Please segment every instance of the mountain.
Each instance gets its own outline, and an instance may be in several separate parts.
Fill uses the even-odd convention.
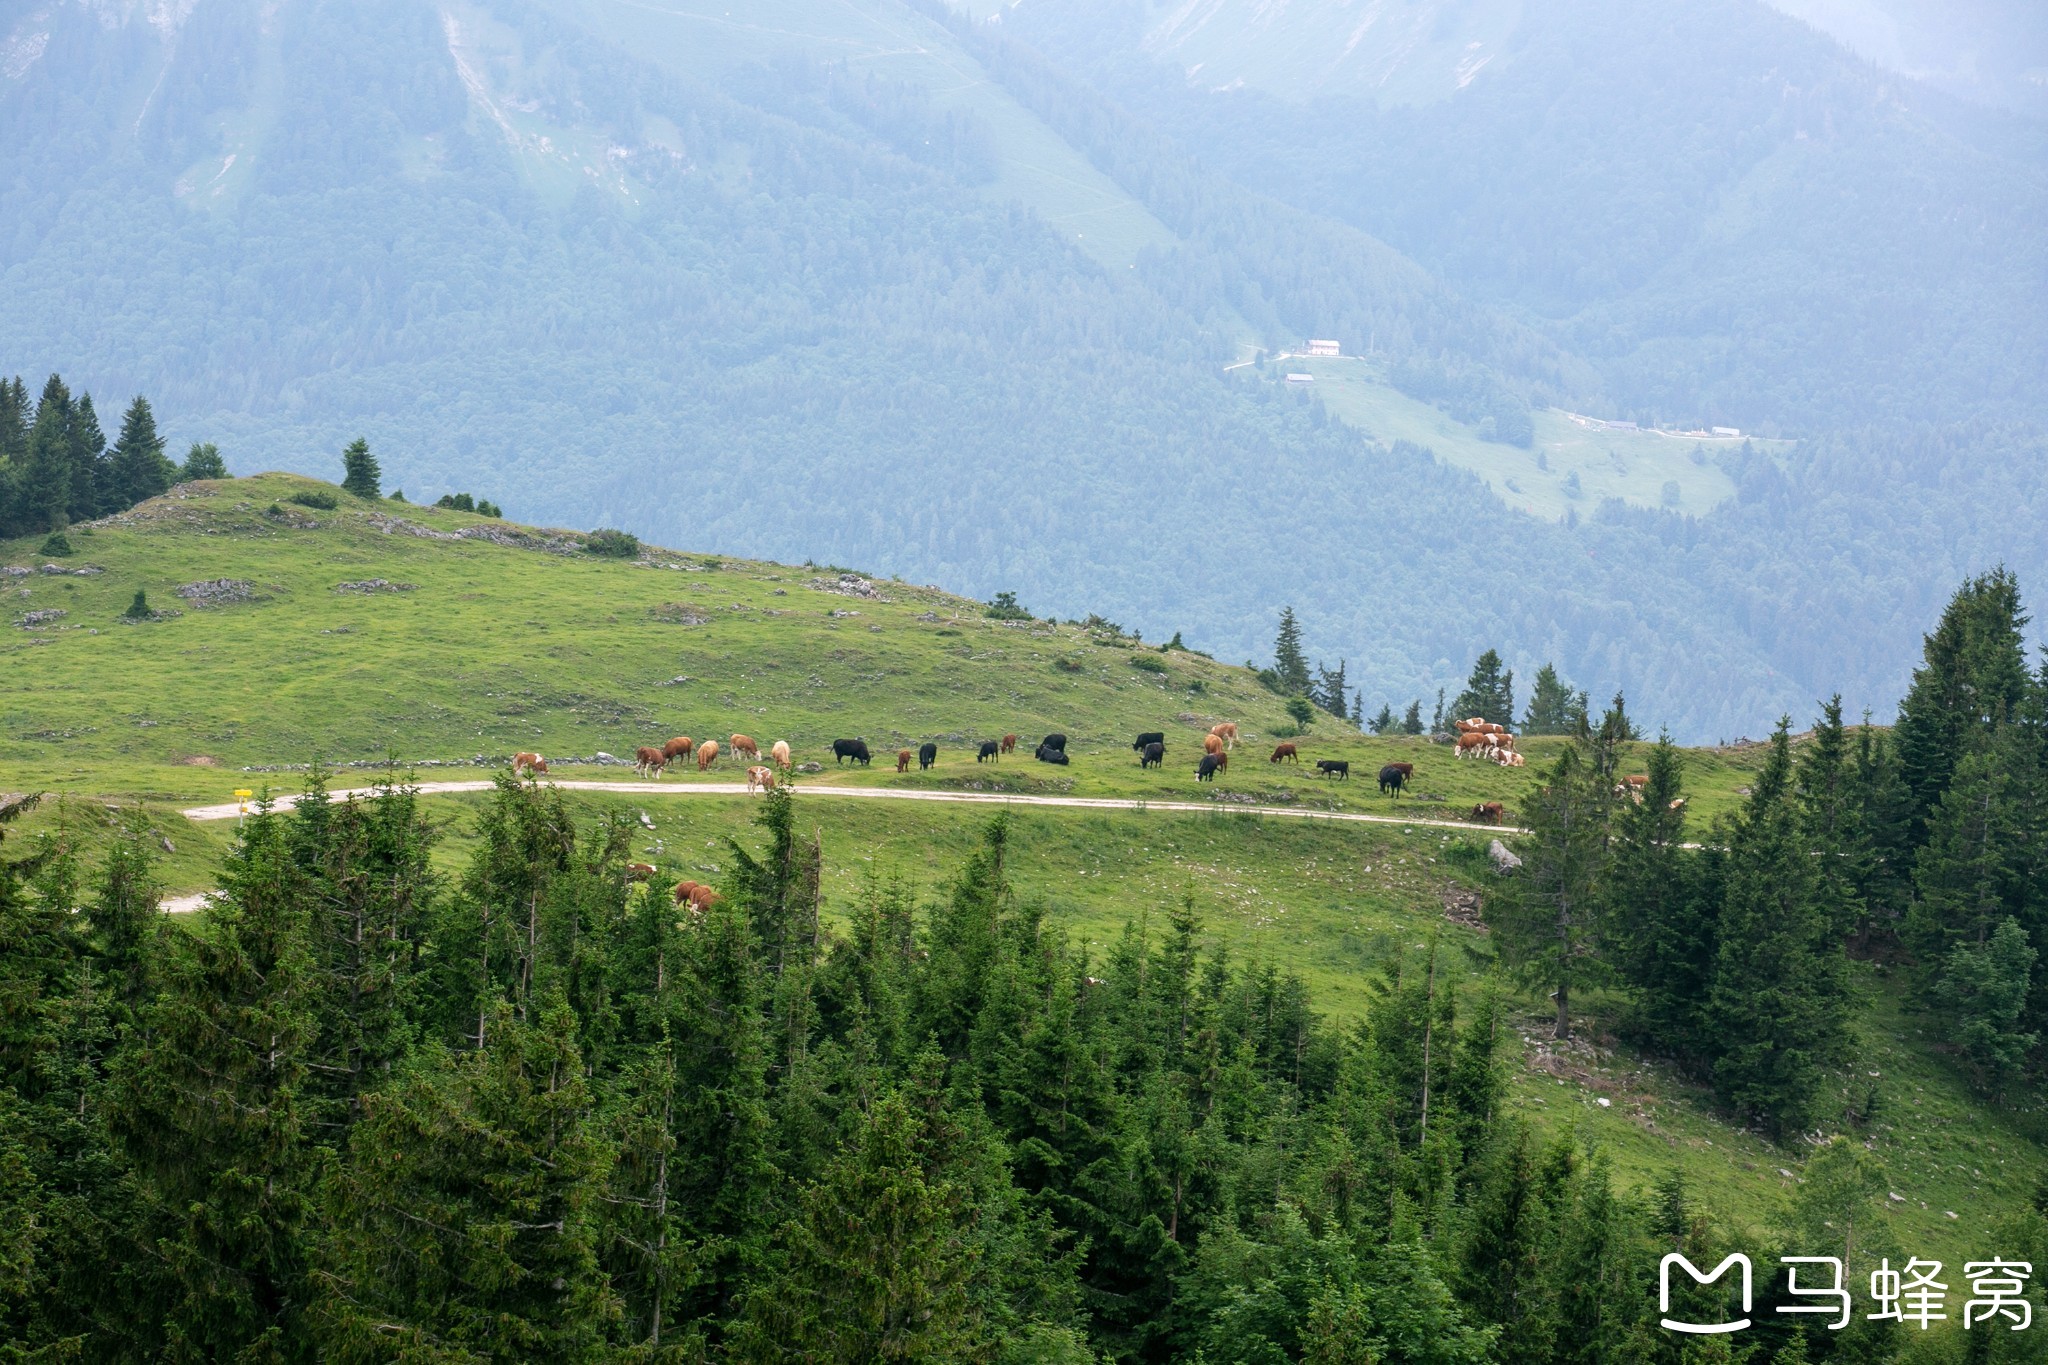
[[[1962,98],[2040,116],[2048,114],[2048,14],[2026,0],[1791,0],[1774,0],[1778,8],[1811,24],[1874,63]]]
[[[1878,310],[1845,347],[1836,315],[1754,298],[1759,350],[1714,376],[1698,344],[1639,338],[1620,317],[1673,310],[1637,237],[1691,210],[1632,227],[1532,193],[1558,148],[1524,144],[1534,166],[1503,169],[1558,247],[1559,270],[1479,270],[1487,239],[1439,232],[1453,190],[1432,173],[1390,180],[1387,222],[1258,172],[1256,140],[1197,137],[1181,97],[1075,60],[1032,1],[992,23],[901,1],[774,0],[732,17],[598,0],[64,2],[0,19],[0,373],[63,373],[107,408],[146,392],[172,441],[216,440],[233,468],[333,473],[341,445],[361,434],[412,497],[470,489],[531,520],[625,529],[741,555],[830,561],[1076,616],[1092,610],[1235,660],[1265,654],[1281,606],[1295,605],[1315,658],[1346,661],[1372,709],[1458,688],[1474,656],[1497,646],[1526,680],[1542,662],[1689,738],[1753,735],[1834,685],[1882,711],[1898,693],[1920,626],[1956,577],[2006,559],[2032,580],[2039,559],[2031,411],[2039,393],[2020,381],[2040,331],[2008,217],[1991,217],[1963,276],[1891,262],[1925,327]],[[1797,446],[1721,444],[1669,472],[1625,443],[1554,452],[1533,444],[1550,406],[1608,417],[1661,413],[1804,438]],[[1227,367],[1313,336],[1337,336],[1378,386],[1358,409],[1311,398],[1272,364]],[[1838,397],[1870,352],[1906,341],[1894,378],[1861,407]],[[1613,266],[1565,319],[1530,304],[1604,254]],[[1424,107],[1463,120],[1496,71]],[[1889,184],[1938,228],[1938,187]],[[1763,252],[1834,306],[1796,250]],[[1450,422],[1464,467],[1413,437]],[[1754,114],[1754,99],[1699,134],[1707,147]],[[1548,70],[1551,37],[1497,73]],[[1983,171],[2021,209],[2032,182]],[[1093,24],[1145,17],[1108,5]],[[1519,94],[1487,117],[1523,118]],[[2006,269],[2002,300],[1977,286]],[[1854,527],[1847,550],[1818,533]]]

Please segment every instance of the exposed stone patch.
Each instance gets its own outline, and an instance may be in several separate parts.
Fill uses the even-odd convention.
[[[65,618],[68,613],[63,609],[53,609],[30,611],[14,623],[24,629],[33,630]]]
[[[667,623],[691,626],[707,624],[711,619],[709,609],[698,604],[675,603],[670,602],[649,609],[649,615],[655,620]]]
[[[200,608],[210,608],[252,601],[256,596],[253,585],[247,581],[222,578],[183,584],[177,588],[177,594]]]
[[[813,590],[880,602],[886,602],[890,600],[879,591],[871,581],[857,574],[841,573],[836,579],[814,578],[808,581],[807,586]]]
[[[395,583],[382,578],[369,579],[371,580],[347,581],[337,584],[334,591],[338,593],[366,595],[380,593],[402,593],[416,591],[416,585],[400,582]]]

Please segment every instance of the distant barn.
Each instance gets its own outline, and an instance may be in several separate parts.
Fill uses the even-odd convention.
[[[1310,357],[1341,357],[1341,347],[1339,342],[1335,340],[1320,339],[1312,339],[1307,342]]]
[[[1294,385],[1301,385],[1314,383],[1314,375],[1306,373],[1288,373],[1285,377],[1285,382]]]

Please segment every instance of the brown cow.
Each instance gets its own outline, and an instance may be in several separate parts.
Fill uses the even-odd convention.
[[[1467,731],[1459,735],[1456,740],[1457,756],[1461,758],[1475,756],[1483,750],[1491,748],[1490,737],[1483,732]]]
[[[771,758],[776,765],[786,771],[792,767],[791,751],[787,741],[779,740],[771,748]]]
[[[760,757],[757,743],[750,736],[735,733],[731,737],[731,749],[736,758],[742,756],[758,762]]]
[[[699,885],[689,893],[688,900],[693,910],[701,912],[721,902],[722,898],[709,886]]]
[[[672,761],[678,757],[687,758],[694,753],[695,743],[691,737],[681,736],[670,739],[662,748],[665,760]]]
[[[1212,733],[1203,738],[1203,746],[1205,754],[1215,755],[1226,752],[1226,746],[1224,740],[1216,734]]]
[[[1412,781],[1414,774],[1414,764],[1406,762],[1384,764],[1385,768],[1391,768],[1401,772],[1405,781]]]
[[[1497,825],[1501,822],[1503,811],[1502,803],[1495,800],[1476,804],[1472,809],[1470,817],[1474,822]]]
[[[678,882],[673,889],[673,900],[676,905],[680,905],[690,900],[693,893],[700,889],[700,884],[693,880],[684,880]]]
[[[1679,797],[1668,803],[1667,809],[1674,812],[1682,810],[1686,806],[1687,798],[1683,797]]]
[[[910,765],[915,755],[911,749],[905,748],[899,750],[897,757],[897,770],[899,774],[907,773]]]
[[[716,740],[706,740],[698,748],[696,754],[697,767],[700,772],[707,771],[716,760],[720,751],[720,747]]]
[[[1647,774],[1625,775],[1616,785],[1613,794],[1618,797],[1626,796],[1639,805],[1643,799],[1643,793],[1649,779]]]
[[[752,795],[757,791],[773,791],[777,781],[772,770],[764,766],[755,765],[747,769],[748,794]]]
[[[653,865],[641,862],[629,862],[626,866],[626,877],[629,882],[645,882],[654,875],[657,869]]]
[[[550,771],[544,758],[537,753],[521,752],[513,756],[512,767],[515,774],[533,775],[537,773],[544,774]]]
[[[1222,722],[1212,727],[1210,734],[1220,738],[1225,741],[1226,749],[1233,750],[1239,737],[1239,729],[1236,723],[1230,722]]]
[[[1014,752],[1016,747],[1018,736],[1014,733],[1003,735],[1000,745],[1000,753],[1005,754],[1010,754]]]
[[[1278,763],[1285,760],[1299,764],[1297,746],[1291,742],[1283,742],[1277,745],[1269,759],[1271,763]]]
[[[666,766],[668,761],[662,750],[646,746],[639,746],[636,751],[636,772],[644,775],[659,776]]]
[[[1522,754],[1511,751],[1502,751],[1498,760],[1501,766],[1514,767],[1525,767],[1525,759]]]

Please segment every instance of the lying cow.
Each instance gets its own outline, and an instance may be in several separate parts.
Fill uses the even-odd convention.
[[[1069,759],[1064,750],[1041,745],[1036,752],[1035,756],[1039,762],[1063,766],[1069,764]]]

